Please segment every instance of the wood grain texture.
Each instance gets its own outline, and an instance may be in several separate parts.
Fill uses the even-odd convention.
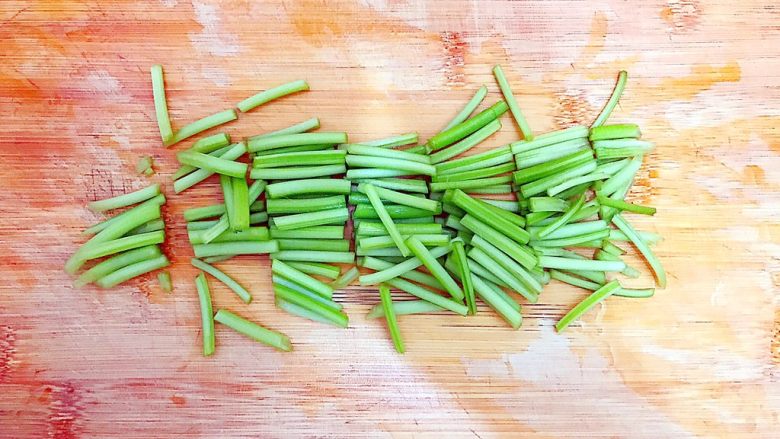
[[[278,3],[234,0],[92,1],[4,1],[0,5],[0,211],[0,438],[185,437],[675,437],[776,437],[780,428],[780,225],[780,10],[773,1],[537,1],[293,1]],[[501,62],[532,127],[539,132],[591,121],[608,95],[618,69],[629,70],[629,86],[612,120],[636,122],[659,147],[647,157],[630,199],[659,207],[655,219],[636,218],[639,228],[660,232],[667,239],[656,248],[670,276],[669,287],[649,300],[610,299],[561,336],[551,325],[587,293],[554,282],[536,305],[524,305],[524,326],[514,333],[486,308],[475,318],[433,315],[400,318],[408,354],[396,356],[382,322],[362,318],[378,297],[374,290],[351,289],[338,294],[352,320],[348,330],[330,329],[274,310],[267,259],[241,258],[226,269],[256,294],[249,307],[213,281],[215,307],[225,307],[291,335],[295,352],[277,353],[220,327],[215,357],[200,357],[198,307],[181,213],[188,207],[217,200],[218,185],[212,180],[183,195],[174,195],[168,176],[176,169],[174,151],[161,148],[152,103],[148,66],[165,64],[170,112],[176,126],[228,107],[256,91],[296,78],[307,78],[313,89],[242,116],[227,128],[234,136],[251,135],[319,115],[326,130],[347,130],[354,141],[415,130],[425,139],[437,131],[481,83],[490,85],[489,102],[499,96],[489,68]],[[168,296],[149,278],[110,290],[74,289],[61,267],[80,241],[80,230],[99,218],[85,209],[85,202],[140,187],[150,180],[133,175],[136,159],[151,153],[170,200],[165,209],[175,292]],[[493,146],[518,138],[517,130],[508,124],[486,144]]]

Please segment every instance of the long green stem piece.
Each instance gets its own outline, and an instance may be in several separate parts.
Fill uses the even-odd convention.
[[[571,219],[582,207],[585,201],[585,194],[582,194],[575,203],[568,208],[563,214],[551,223],[543,227],[538,233],[538,238],[545,238],[559,228],[567,224]]]
[[[507,300],[498,293],[497,288],[492,288],[486,281],[475,275],[472,276],[475,292],[481,299],[498,313],[512,328],[517,329],[522,325],[522,316],[519,311],[513,308],[507,301]]]
[[[474,170],[437,176],[431,179],[432,183],[452,182],[463,181],[486,178],[513,171],[515,170],[515,164],[511,163],[507,163]]]
[[[250,171],[250,178],[254,179],[275,180],[286,180],[312,178],[323,177],[344,174],[346,171],[346,166],[342,164],[340,165],[306,166],[296,167],[270,168],[255,168]]]
[[[344,238],[345,228],[344,226],[315,226],[305,228],[290,230],[283,230],[273,227],[270,230],[270,234],[273,239],[316,239],[329,240],[342,239]]]
[[[355,258],[355,252],[324,251],[292,250],[286,250],[284,251],[278,251],[271,254],[271,258],[286,261],[318,262],[327,263],[353,263]]]
[[[594,292],[584,300],[577,305],[555,324],[557,332],[561,332],[567,328],[572,322],[576,320],[594,306],[622,288],[618,281],[614,280],[606,284]]]
[[[359,155],[348,155],[345,162],[350,166],[368,168],[375,168],[381,170],[385,170],[400,171],[431,176],[436,175],[436,168],[429,164],[409,160],[383,157]]]
[[[107,228],[114,226],[119,223],[124,223],[131,220],[131,217],[136,216],[139,211],[146,208],[146,206],[153,204],[158,206],[158,217],[159,215],[159,206],[165,204],[166,200],[164,195],[160,194],[132,208],[103,221],[88,228],[82,233],[85,235],[94,235],[99,233]]]
[[[232,108],[203,118],[187,125],[176,131],[170,141],[163,144],[167,147],[171,146],[187,138],[217,126],[237,119],[237,113]]]
[[[523,135],[523,138],[528,141],[533,140],[533,135],[529,125],[523,115],[500,65],[496,65],[493,69],[493,72],[508,106]]]
[[[278,135],[289,134],[295,134],[307,132],[316,129],[320,127],[320,122],[318,118],[314,117],[284,128],[266,133],[247,138],[247,142],[251,142],[255,139],[265,138]]]
[[[599,195],[597,199],[599,203],[605,206],[612,207],[623,211],[632,212],[645,215],[653,215],[656,213],[656,209],[652,207],[634,204],[626,202],[622,200],[614,200],[610,198]]]
[[[352,144],[347,147],[347,152],[352,155],[356,155],[388,158],[416,162],[426,164],[430,164],[428,156],[423,154],[408,153],[402,150],[391,149],[382,147],[364,145],[360,144]]]
[[[438,201],[432,200],[417,196],[407,194],[393,190],[375,186],[371,184],[362,183],[357,186],[358,192],[366,193],[368,185],[372,186],[380,199],[393,203],[421,209],[436,213],[441,213],[441,205]]]
[[[165,236],[163,231],[156,231],[154,232],[144,233],[111,240],[83,245],[74,255],[79,267],[85,261],[109,255],[112,255],[120,252],[163,242]]]
[[[538,300],[538,295],[524,284],[520,280],[516,274],[499,262],[499,258],[500,252],[496,254],[489,254],[480,248],[474,247],[468,253],[468,257],[472,259],[483,267],[490,267],[490,271],[493,275],[501,280],[503,284],[507,285],[511,289],[524,297],[531,303],[536,303]],[[508,261],[505,257],[500,261]]]
[[[265,151],[294,146],[322,144],[336,144],[347,143],[348,137],[346,133],[342,132],[315,132],[313,133],[305,133],[283,134],[253,138],[248,141],[248,152],[254,152]]]
[[[436,278],[428,274],[413,269],[401,275],[402,278],[419,283],[438,290],[444,290],[444,288]],[[395,264],[386,260],[368,256],[360,259],[359,261],[359,265],[366,268],[377,271],[385,270],[394,267]]]
[[[179,193],[206,179],[215,173],[215,172],[208,169],[199,169],[174,181],[174,189],[176,193]],[[231,161],[235,160],[246,153],[246,145],[242,142],[233,145],[225,152],[218,157],[223,160]],[[206,156],[209,157],[216,158],[211,156]]]
[[[418,142],[418,133],[414,132],[402,134],[376,140],[359,142],[362,145],[383,147],[386,148],[394,148],[394,147],[406,145]]]
[[[272,272],[281,276],[285,277],[294,282],[305,287],[318,294],[329,299],[332,298],[333,292],[333,288],[329,285],[300,271],[284,262],[280,260],[274,260],[272,263]]]
[[[453,279],[446,270],[437,260],[419,239],[414,235],[406,240],[406,244],[411,251],[443,286],[448,293],[457,301],[462,301],[465,297],[462,289]]]
[[[380,187],[388,189],[415,193],[416,196],[420,196],[429,192],[428,187],[425,181],[414,179],[388,177],[386,178],[366,179],[362,179],[354,182],[359,183],[367,183],[372,184],[376,187]]]
[[[145,188],[132,192],[109,198],[88,203],[88,208],[95,212],[101,212],[124,207],[143,202],[152,198],[160,194],[160,184],[154,184]]]
[[[283,351],[292,351],[292,346],[288,337],[281,333],[267,329],[250,321],[238,316],[227,310],[221,309],[214,315],[214,320],[232,329],[257,341]]]
[[[445,309],[437,305],[424,300],[408,300],[404,301],[396,301],[392,304],[394,312],[396,316],[431,313],[445,310]],[[383,317],[385,317],[384,308],[381,302],[372,308],[366,316],[367,319],[373,319]]]
[[[513,158],[512,154],[508,145],[506,145],[483,152],[440,163],[435,165],[436,171],[436,176],[451,174],[480,169],[512,162]]]
[[[531,251],[527,248],[508,238],[497,230],[493,228],[486,222],[480,221],[469,214],[460,219],[460,224],[468,229],[508,255],[519,264],[528,269],[532,268],[537,265],[537,260]]]
[[[385,178],[407,176],[420,174],[418,172],[405,170],[392,169],[359,168],[361,169],[349,169],[345,176],[347,180],[360,180],[380,178]]]
[[[349,210],[345,207],[319,211],[287,215],[273,218],[274,225],[280,230],[292,230],[301,228],[305,228],[323,225],[338,224],[343,224],[349,219]]]
[[[535,136],[532,140],[521,140],[511,144],[512,153],[517,154],[538,149],[549,146],[571,141],[577,139],[587,139],[589,132],[588,127],[578,125],[568,128]]]
[[[539,265],[544,268],[551,268],[563,270],[577,270],[600,271],[610,271],[619,272],[625,269],[626,265],[621,261],[608,261],[586,260],[572,259],[563,257],[543,256],[539,256]]]
[[[496,214],[492,210],[466,194],[458,188],[453,192],[452,199],[453,203],[477,219],[487,224],[491,224],[493,228],[510,238],[521,244],[525,244],[529,241],[530,235],[522,228],[508,220]]]
[[[232,188],[233,206],[233,223],[231,224],[231,228],[234,232],[241,231],[248,229],[250,224],[250,211],[249,190],[246,179],[242,175],[242,177],[230,179]]]
[[[306,308],[287,301],[277,296],[275,299],[275,305],[279,308],[291,314],[310,320],[321,323],[330,324],[335,324],[330,320],[322,316],[321,315]]]
[[[348,316],[340,310],[335,309],[311,297],[306,295],[301,292],[278,284],[274,286],[274,290],[276,297],[309,310],[321,316],[337,326],[344,328],[348,327]]]
[[[157,245],[152,245],[123,252],[97,264],[80,275],[74,282],[74,286],[78,288],[84,286],[108,275],[121,268],[140,262],[156,258],[162,254]]]
[[[230,135],[226,133],[219,133],[202,138],[195,142],[190,148],[190,150],[208,154],[229,145],[231,141]]]
[[[482,251],[506,270],[516,279],[521,282],[529,294],[523,294],[520,290],[519,292],[534,302],[544,286],[532,276],[530,271],[522,266],[487,241],[476,234],[471,240],[471,244],[474,248]],[[495,264],[489,264],[490,267],[495,267]]]
[[[200,272],[196,278],[195,282],[200,304],[202,324],[203,356],[211,356],[215,350],[215,342],[214,319],[212,303],[209,286],[204,273]]]
[[[170,142],[173,137],[173,132],[170,120],[167,104],[164,83],[163,67],[156,64],[151,67],[151,74],[153,95],[156,117],[163,144]]]
[[[244,302],[248,304],[252,301],[252,296],[245,288],[226,274],[217,268],[207,263],[196,258],[192,258],[191,263],[193,266],[212,276],[224,284],[238,296]]]
[[[453,251],[452,255],[458,268],[458,277],[460,278],[465,297],[466,304],[469,309],[469,314],[475,315],[477,311],[472,276],[467,257],[464,244],[462,240],[458,239],[453,241]]]
[[[426,234],[442,234],[442,228],[441,224],[431,223],[425,224],[396,224],[398,231],[403,235]],[[381,222],[377,222],[361,221],[357,228],[357,235],[364,236],[381,236],[388,235],[387,230]]]
[[[296,80],[264,91],[256,94],[238,103],[236,106],[241,112],[247,112],[259,106],[284,96],[301,91],[309,90],[309,84],[304,80]]]
[[[390,235],[385,235],[383,236],[379,236],[363,237],[358,239],[358,248],[369,250],[387,248],[395,248],[395,243]],[[450,236],[447,234],[415,234],[415,236],[427,247],[447,245],[450,241]],[[403,239],[407,239],[410,235],[403,235]]]
[[[632,226],[620,215],[615,215],[612,219],[612,221],[629,239],[639,250],[650,265],[654,272],[659,286],[665,288],[667,281],[665,271],[660,261],[647,244]]]
[[[136,262],[121,268],[95,281],[97,285],[103,288],[110,288],[128,280],[146,273],[168,266],[169,262],[165,255],[161,255],[152,259]]]
[[[428,140],[427,144],[430,151],[438,150],[462,139],[499,117],[507,111],[508,107],[505,101],[500,101],[471,118],[464,121],[459,124],[439,133]]]
[[[299,199],[269,199],[267,203],[267,212],[272,215],[314,212],[333,209],[342,208],[346,207],[346,201],[344,195],[333,195],[333,196]]]
[[[390,216],[390,218],[397,220],[408,219],[418,219],[422,222],[422,218],[431,218],[427,222],[433,222],[432,215],[441,213],[441,211],[432,212],[414,207],[392,204],[384,205],[384,208]],[[378,211],[371,205],[363,205],[361,204],[356,207],[353,213],[353,220],[356,219],[360,220],[365,219],[380,219]]]
[[[277,154],[272,154],[255,157],[253,164],[253,168],[268,168],[294,166],[325,165],[343,164],[346,156],[346,151],[340,150],[332,150],[298,152]]]
[[[469,308],[461,303],[443,296],[435,292],[429,290],[421,286],[400,278],[394,278],[386,281],[387,284],[404,291],[412,295],[463,316],[466,316]]]
[[[617,104],[625,88],[627,80],[627,71],[620,71],[617,80],[615,87],[612,94],[602,110],[592,124],[591,128],[599,127],[606,121]]]
[[[309,179],[305,180],[295,180],[269,184],[265,189],[269,198],[284,198],[298,195],[315,194],[349,194],[351,190],[351,185],[349,181],[338,179]]]
[[[385,208],[380,198],[377,188],[370,184],[366,184],[362,186],[364,192],[368,197],[372,206],[384,226],[395,243],[397,247],[403,256],[409,256],[409,251],[403,237],[398,230],[390,215]]]
[[[394,311],[391,293],[389,288],[382,283],[379,287],[379,293],[385,316],[386,323],[392,339],[395,348],[398,353],[404,353],[405,349],[403,341]]]
[[[637,138],[641,137],[641,131],[637,124],[627,123],[625,124],[620,124],[604,125],[591,128],[589,139],[593,142],[605,140],[618,139]]]
[[[445,161],[464,153],[480,143],[501,129],[502,125],[498,119],[495,119],[470,135],[459,141],[430,155],[430,163],[437,164]]]
[[[415,257],[404,260],[398,264],[371,274],[359,276],[359,281],[361,285],[371,285],[385,282],[397,277],[402,276],[406,273],[410,272],[423,264],[419,258]],[[435,258],[437,258],[445,255],[451,251],[451,246],[442,246],[430,250],[430,254]]]
[[[482,85],[475,93],[474,95],[461,110],[441,131],[445,131],[461,123],[467,119],[486,97],[488,91],[486,86]]]
[[[306,274],[323,276],[329,279],[338,279],[340,272],[340,267],[328,264],[311,262],[289,262],[288,265]]]
[[[277,274],[272,274],[272,281],[275,293],[279,291],[279,287],[283,287],[303,295],[317,303],[336,311],[340,311],[344,308],[342,305],[326,297],[324,297],[297,283],[287,278]]]
[[[212,156],[205,154],[192,151],[182,151],[177,154],[178,161],[183,164],[207,170],[212,172],[235,177],[245,177],[248,166],[247,164]]]
[[[192,245],[196,258],[203,258],[212,256],[231,255],[258,254],[273,253],[278,251],[278,243],[274,240],[268,241],[248,241],[224,242]]]

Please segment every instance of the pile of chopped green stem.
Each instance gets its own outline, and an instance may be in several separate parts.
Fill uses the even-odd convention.
[[[624,86],[626,74],[621,72],[616,90],[592,127],[576,126],[534,137],[500,67],[496,66],[494,73],[505,100],[469,118],[485,95],[482,88],[447,127],[428,141],[424,149],[435,172],[421,172],[417,165],[377,165],[373,171],[366,169],[372,161],[347,158],[349,178],[380,178],[372,173],[398,171],[394,176],[421,174],[430,179],[430,193],[421,190],[406,195],[406,205],[381,205],[385,203],[398,203],[397,199],[381,196],[386,189],[364,180],[348,201],[355,205],[356,243],[361,265],[376,272],[359,277],[362,285],[386,284],[414,295],[421,300],[393,302],[386,287],[380,286],[381,302],[372,310],[370,317],[385,316],[396,350],[404,351],[396,316],[446,310],[465,315],[477,313],[476,297],[495,310],[514,329],[522,324],[521,306],[517,298],[536,303],[545,285],[554,279],[595,292],[555,325],[560,332],[594,305],[610,296],[651,297],[654,289],[626,289],[608,276],[617,274],[635,278],[641,273],[621,260],[625,252],[612,241],[632,241],[653,268],[661,288],[666,284],[663,269],[650,248],[655,236],[634,230],[622,213],[655,214],[655,208],[628,203],[624,199],[641,164],[641,156],[652,149],[652,144],[639,139],[640,129],[633,124],[604,125]],[[499,118],[508,108],[523,135],[523,140],[468,155],[464,153],[483,142],[502,127]],[[433,213],[434,224],[398,223],[424,214],[421,208],[428,205],[424,196],[442,202]],[[575,249],[596,249],[590,259]],[[423,157],[398,157],[424,165]],[[369,224],[364,218],[381,218],[381,224]],[[397,257],[395,264],[378,258]],[[349,154],[371,149],[351,148]],[[398,188],[415,186],[393,182]],[[423,265],[430,274],[415,270]]]
[[[348,181],[335,178],[346,173],[346,150],[337,147],[347,144],[348,136],[342,132],[290,132],[251,137],[248,142],[248,150],[254,154],[250,176],[267,180],[266,203],[271,238],[278,242],[278,251],[271,253],[273,275],[272,279],[276,306],[291,314],[314,321],[344,327],[348,325],[348,317],[342,310],[342,305],[333,300],[333,290],[346,287],[356,276],[349,269],[341,276],[341,264],[352,264],[354,260],[349,241],[345,239],[345,227],[349,219],[347,202],[350,186]]]
[[[500,65],[492,70],[504,99],[477,111],[488,91],[483,85],[442,130],[420,145],[416,132],[349,144],[347,133],[320,131],[317,117],[234,143],[225,132],[204,137],[176,155],[182,165],[174,174],[174,189],[178,194],[217,173],[223,202],[184,211],[188,235],[196,256],[191,263],[202,272],[195,278],[202,311],[204,356],[214,353],[214,320],[282,351],[292,350],[289,338],[221,309],[214,315],[205,272],[223,283],[248,305],[252,299],[250,292],[213,264],[240,255],[270,253],[275,305],[288,313],[314,321],[346,328],[349,320],[333,293],[356,280],[362,285],[378,285],[378,302],[368,317],[384,317],[396,351],[405,352],[398,317],[420,313],[443,312],[466,316],[478,313],[477,298],[517,330],[522,324],[521,302],[538,303],[544,286],[554,279],[592,292],[556,324],[559,332],[607,297],[641,298],[653,296],[655,289],[625,289],[614,276],[639,277],[641,273],[622,259],[626,252],[617,243],[631,241],[653,269],[659,287],[665,287],[665,272],[650,247],[661,239],[655,234],[636,230],[626,219],[627,214],[655,215],[655,208],[625,201],[645,155],[653,149],[635,124],[605,124],[625,88],[626,72],[620,72],[614,92],[591,126],[576,125],[549,133],[534,135]],[[75,283],[108,286],[169,264],[157,246],[165,237],[158,207],[165,201],[158,185],[123,196],[90,203],[89,208],[98,212],[140,203],[131,210],[87,229],[94,236],[69,259],[65,269],[73,274],[90,259],[112,256],[83,273]],[[234,109],[218,113],[174,131],[169,120],[161,66],[151,68],[156,113],[163,144],[167,146],[238,117]],[[301,79],[264,91],[237,104],[241,113],[310,86]],[[501,117],[509,111],[523,137],[520,141],[486,148],[482,145],[503,127]],[[390,287],[413,296],[415,300],[394,299]],[[352,217],[354,250],[344,234]],[[166,271],[159,276],[163,289],[170,289],[170,278]],[[139,173],[151,168],[151,160],[139,164]]]
[[[109,288],[146,273],[160,269],[169,265],[169,261],[159,247],[165,238],[164,225],[161,215],[161,207],[165,202],[165,197],[160,192],[160,184],[155,184],[130,193],[88,203],[89,209],[99,213],[124,208],[129,208],[87,229],[84,234],[93,235],[87,242],[79,247],[66,263],[65,270],[70,274],[76,274],[87,262],[96,261],[91,267],[80,274],[74,282],[75,286],[80,287],[93,283],[103,288]],[[162,276],[161,285],[166,291],[170,289],[170,277]]]

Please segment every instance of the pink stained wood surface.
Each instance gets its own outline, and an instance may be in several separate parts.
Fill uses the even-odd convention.
[[[638,2],[291,1],[282,3],[218,0],[106,1],[5,1],[0,4],[0,276],[0,438],[186,437],[675,437],[776,437],[780,428],[780,226],[780,26],[780,10],[774,2],[677,0]],[[199,311],[182,214],[186,208],[216,202],[219,188],[214,180],[176,196],[169,178],[176,168],[174,153],[192,142],[163,149],[154,117],[148,69],[154,62],[165,65],[169,107],[175,127],[229,107],[257,91],[300,77],[309,80],[312,90],[245,114],[224,128],[236,137],[260,133],[319,115],[325,130],[346,130],[355,141],[415,130],[427,139],[448,121],[481,84],[489,85],[488,103],[500,98],[490,70],[495,63],[502,64],[531,126],[539,133],[593,120],[610,93],[618,69],[629,70],[629,85],[611,120],[638,123],[658,148],[647,156],[630,199],[658,207],[655,218],[635,218],[637,227],[664,235],[656,251],[669,272],[669,287],[647,300],[611,298],[559,336],[552,324],[588,293],[553,281],[536,305],[523,304],[524,327],[514,332],[484,305],[476,317],[433,315],[400,318],[408,354],[396,356],[383,323],[363,316],[379,300],[375,289],[354,287],[336,294],[351,318],[349,330],[332,328],[299,319],[274,309],[267,258],[246,257],[225,266],[256,298],[248,307],[212,280],[215,309],[224,307],[290,335],[296,351],[281,354],[218,326],[216,355],[201,357]],[[85,209],[86,202],[142,187],[152,181],[163,183],[169,200],[164,209],[175,291],[166,295],[150,276],[110,290],[74,289],[61,266],[82,240],[81,229],[101,218]],[[135,175],[135,162],[142,155],[154,156],[157,173],[152,179]],[[518,138],[517,128],[505,117],[503,130],[483,145],[496,146]],[[635,285],[649,285],[647,275]]]

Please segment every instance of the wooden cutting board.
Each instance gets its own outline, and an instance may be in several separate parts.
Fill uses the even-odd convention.
[[[681,0],[634,2],[291,1],[279,3],[230,0],[156,1],[3,1],[0,5],[0,276],[0,438],[79,437],[550,437],[777,437],[780,424],[780,244],[780,110],[780,10],[775,2]],[[490,86],[489,104],[500,98],[489,69],[501,62],[531,125],[539,133],[593,120],[610,92],[618,69],[629,70],[629,85],[612,121],[636,122],[659,147],[647,157],[631,199],[660,209],[654,218],[635,218],[635,225],[666,237],[656,249],[670,276],[669,287],[647,300],[611,298],[561,336],[552,324],[587,293],[553,282],[536,305],[523,305],[524,327],[514,332],[484,306],[476,317],[433,315],[401,318],[408,354],[396,355],[381,321],[367,321],[363,315],[378,299],[375,289],[353,287],[336,295],[352,318],[348,330],[334,329],[289,316],[273,307],[267,258],[247,257],[228,264],[226,270],[255,293],[255,302],[247,307],[213,281],[215,308],[227,308],[290,335],[296,351],[279,353],[218,327],[216,353],[212,358],[200,357],[199,313],[181,212],[219,200],[215,180],[180,195],[173,194],[170,175],[176,168],[174,150],[161,147],[153,110],[148,67],[156,62],[165,65],[170,112],[176,127],[230,106],[255,92],[293,79],[306,78],[313,89],[249,113],[224,128],[235,137],[259,133],[319,115],[326,130],[345,130],[356,141],[416,130],[424,140],[439,130],[482,83]],[[85,202],[142,187],[151,181],[163,183],[169,199],[165,213],[175,292],[166,295],[150,277],[110,290],[74,289],[61,266],[82,240],[80,230],[101,218],[85,210]],[[142,155],[153,155],[158,173],[152,178],[136,176],[133,165]],[[502,131],[483,145],[493,147],[519,138],[507,116]],[[634,285],[651,285],[645,276]]]

